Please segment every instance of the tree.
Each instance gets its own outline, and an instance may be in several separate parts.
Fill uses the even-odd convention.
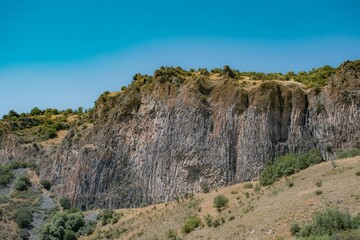
[[[67,197],[63,197],[61,198],[60,199],[60,204],[62,208],[66,210],[66,209],[70,209],[71,205],[71,202],[69,198]]]
[[[223,208],[228,206],[229,201],[228,198],[227,198],[223,195],[219,195],[214,198],[214,207],[219,211]]]
[[[35,115],[39,115],[43,112],[37,107],[35,107],[31,110],[30,115],[35,116]]]
[[[29,226],[32,220],[32,212],[28,209],[17,209],[14,214],[14,217],[15,221],[20,228],[25,228]]]

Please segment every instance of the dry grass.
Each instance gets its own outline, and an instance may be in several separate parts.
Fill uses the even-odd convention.
[[[124,215],[117,224],[97,228],[97,232],[89,238],[94,239],[100,239],[99,230],[102,234],[109,233],[110,239],[168,239],[165,232],[171,228],[183,239],[276,239],[281,236],[285,239],[292,239],[289,229],[291,224],[295,222],[301,224],[308,222],[316,211],[321,211],[329,207],[347,208],[351,214],[360,212],[360,192],[359,188],[360,178],[355,173],[360,170],[360,157],[337,160],[337,166],[335,170],[330,162],[317,165],[292,176],[293,186],[289,188],[285,178],[271,186],[256,192],[255,188],[249,189],[244,189],[242,184],[238,184],[205,194],[201,193],[194,196],[200,202],[198,206],[192,206],[195,200],[189,200],[178,203],[174,202],[130,210],[120,210]],[[187,216],[195,213],[204,221],[206,215],[211,215],[214,219],[223,217],[225,222],[216,228],[205,225],[186,235],[181,235],[181,228]],[[213,198],[220,194],[225,195],[229,200],[229,207],[218,213],[213,206]],[[322,180],[322,187],[316,187],[316,182]],[[322,195],[315,195],[316,190],[322,190]],[[116,229],[126,229],[126,231],[116,233]],[[257,182],[251,182],[255,186]]]

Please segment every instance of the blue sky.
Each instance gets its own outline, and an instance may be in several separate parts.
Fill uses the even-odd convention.
[[[34,106],[42,108],[52,107],[60,109],[75,108],[79,106],[92,107],[98,95],[106,90],[115,91],[130,83],[133,75],[138,72],[152,74],[154,70],[163,65],[180,66],[187,69],[201,67],[212,68],[227,65],[243,71],[281,72],[307,70],[328,64],[335,66],[348,59],[352,60],[360,59],[360,2],[356,0],[278,1],[259,0],[249,1],[234,0],[212,1],[141,1],[104,1],[76,0],[68,1],[38,1],[18,0],[18,1],[0,1],[0,116],[13,109],[19,112],[28,112]]]

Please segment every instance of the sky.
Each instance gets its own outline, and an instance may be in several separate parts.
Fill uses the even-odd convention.
[[[15,1],[0,1],[0,117],[12,110],[19,112],[29,112],[33,107],[62,109],[82,107],[88,108],[93,106],[95,100],[104,91],[118,91],[121,87],[129,84],[136,73],[151,74],[161,66],[179,66],[186,69],[204,67],[210,69],[227,65],[241,71],[281,72],[307,70],[325,65],[337,66],[346,60],[360,59],[360,1],[356,0],[301,0],[252,0],[193,1],[188,0],[176,1],[155,0],[151,1],[137,0],[98,1],[86,0],[39,1],[19,0]]]

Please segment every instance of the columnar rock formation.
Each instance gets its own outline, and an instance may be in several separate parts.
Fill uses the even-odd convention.
[[[71,197],[76,205],[87,208],[93,205],[104,207],[130,207],[170,200],[181,193],[201,191],[201,183],[206,182],[212,187],[220,187],[257,178],[264,165],[276,156],[292,152],[306,151],[317,147],[325,160],[333,159],[335,149],[343,148],[359,147],[360,121],[360,73],[359,64],[344,63],[330,80],[330,84],[322,88],[307,90],[296,82],[266,81],[258,85],[243,87],[236,81],[228,76],[213,78],[201,75],[193,77],[162,75],[156,72],[153,78],[137,78],[129,88],[118,93],[104,95],[99,98],[94,109],[94,122],[86,127],[79,126],[70,130],[60,146],[41,158],[41,175],[52,180],[54,193]],[[1,150],[2,158],[7,154],[3,142]]]

